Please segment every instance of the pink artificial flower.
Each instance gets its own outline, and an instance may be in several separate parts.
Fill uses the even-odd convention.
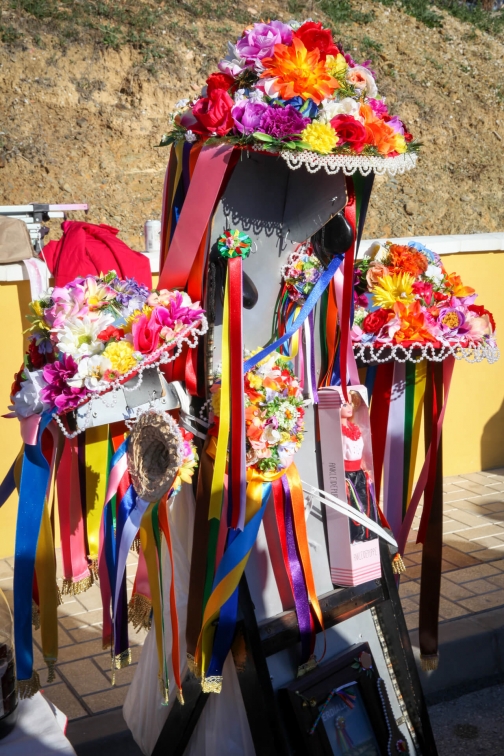
[[[149,354],[153,352],[158,348],[160,340],[159,336],[162,326],[151,317],[150,320],[144,313],[140,317],[135,320],[132,326],[133,345],[135,350],[143,354]]]
[[[426,305],[429,306],[431,302],[433,295],[433,287],[431,283],[420,281],[416,281],[412,286],[413,292],[418,298],[423,299]]]

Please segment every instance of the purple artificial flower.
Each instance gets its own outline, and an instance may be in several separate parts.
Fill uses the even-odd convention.
[[[239,56],[249,64],[257,62],[272,55],[274,46],[278,44],[283,44],[290,45],[292,41],[292,29],[285,24],[279,21],[274,21],[270,23],[255,23],[252,28],[246,31],[242,37],[236,44],[236,50]]]
[[[265,133],[277,139],[282,139],[288,136],[301,133],[310,122],[310,118],[304,118],[291,104],[284,107],[280,106],[269,106],[263,115],[261,119],[258,131]]]
[[[404,135],[404,126],[401,120],[397,116],[393,116],[386,121],[387,125],[391,127],[395,132],[401,135]]]
[[[373,98],[369,98],[368,103],[371,107],[373,111],[376,116],[382,118],[388,114],[388,110],[387,106],[383,100],[378,100]]]
[[[43,369],[43,377],[48,385],[42,390],[41,395],[42,401],[54,408],[59,412],[63,412],[75,408],[89,393],[88,389],[84,386],[72,385],[71,381],[75,376],[78,370],[77,365],[73,358],[69,355],[62,354],[60,360],[46,365]]]
[[[258,129],[263,115],[268,108],[267,104],[263,102],[254,102],[244,99],[236,104],[231,111],[235,126],[235,130],[242,134],[246,135],[251,134]]]
[[[464,312],[461,307],[445,307],[440,309],[437,321],[444,334],[452,334],[464,333],[470,328],[466,324],[466,320]]]

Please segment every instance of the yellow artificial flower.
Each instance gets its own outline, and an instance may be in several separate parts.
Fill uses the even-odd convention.
[[[130,370],[138,363],[134,355],[134,349],[132,343],[125,341],[109,342],[102,355],[107,358],[110,362],[112,370],[122,374],[126,373]]]
[[[221,391],[219,387],[219,389],[211,393],[211,403],[213,412],[216,416],[220,416],[221,395]]]
[[[248,380],[250,385],[253,389],[259,389],[261,388],[263,384],[263,380],[261,376],[250,372],[247,375]]]
[[[344,57],[341,53],[338,53],[337,56],[327,55],[326,60],[326,70],[332,77],[337,78],[344,76],[348,66],[346,61]]]
[[[307,144],[314,151],[323,154],[331,153],[338,140],[336,132],[331,125],[315,121],[306,126],[301,135],[301,140]]]
[[[399,134],[396,134],[393,140],[393,144],[395,151],[400,154],[405,153],[407,148],[406,141],[403,135]]]
[[[397,274],[389,274],[382,277],[379,282],[373,289],[373,302],[376,307],[387,309],[392,309],[396,302],[400,302],[404,304],[410,303],[414,301],[414,296],[412,286],[415,280],[409,273],[399,273]]]
[[[152,312],[153,308],[145,304],[141,310],[136,310],[126,319],[126,323],[121,327],[125,333],[131,333],[133,323],[142,315],[149,317]]]

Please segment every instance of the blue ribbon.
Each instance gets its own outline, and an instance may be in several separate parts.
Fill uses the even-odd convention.
[[[301,327],[308,316],[315,306],[318,300],[335,274],[341,263],[345,255],[340,254],[335,256],[331,261],[328,267],[324,271],[307,298],[297,318],[287,329],[286,333],[274,343],[270,344],[244,362],[243,372],[246,373],[280,346],[287,341],[291,339],[295,332]]]
[[[50,473],[50,467],[42,452],[42,435],[52,419],[52,414],[46,411],[41,418],[35,445],[25,444],[21,476],[17,523],[16,528],[14,573],[14,630],[17,676],[20,681],[30,680],[33,671],[32,620],[32,597],[36,551]]]
[[[114,592],[112,596],[114,631],[114,648],[116,656],[128,648],[127,616],[126,573],[119,565],[121,548],[125,551],[125,546],[122,542],[126,524],[129,520],[137,502],[137,495],[131,483],[119,504],[116,519],[115,553],[114,566]],[[131,541],[127,544],[128,552],[138,529],[137,527],[132,534],[126,533],[125,543],[129,540]]]
[[[16,459],[12,464],[7,474],[4,479],[0,485],[0,507],[2,507],[14,491],[16,487],[14,474]]]

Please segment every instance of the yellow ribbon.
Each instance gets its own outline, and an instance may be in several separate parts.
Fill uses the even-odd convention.
[[[299,338],[300,328],[294,334],[291,339],[291,351],[290,355],[282,355],[278,354],[279,359],[286,362],[290,361],[295,358],[298,354],[299,348]],[[295,310],[292,322],[295,322],[301,310],[301,307],[297,307]]]
[[[411,499],[415,470],[415,462],[417,457],[419,442],[422,415],[426,384],[427,366],[427,361],[423,360],[416,365],[413,410],[413,422],[408,482],[406,503],[408,507]]]
[[[85,430],[85,469],[86,491],[86,519],[89,556],[92,562],[98,560],[100,526],[106,492],[108,468],[108,437],[109,425],[99,426]]]

